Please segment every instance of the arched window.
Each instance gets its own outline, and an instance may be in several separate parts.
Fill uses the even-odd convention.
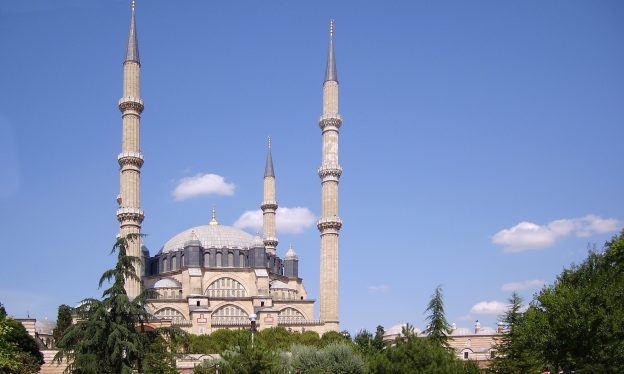
[[[282,323],[289,322],[295,322],[305,320],[305,318],[302,313],[297,310],[293,308],[288,307],[281,310],[278,316],[278,322]]]
[[[207,251],[204,255],[204,267],[210,267],[210,253],[208,252]]]
[[[224,277],[216,280],[207,287],[206,293],[209,297],[216,298],[230,298],[247,297],[246,290],[242,284],[236,280],[230,278]]]
[[[162,260],[161,264],[161,268],[160,272],[166,272],[168,270],[166,264],[167,266],[167,261],[166,257],[163,257]]]
[[[245,324],[249,323],[248,318],[248,314],[241,308],[237,306],[229,304],[222,307],[215,311],[212,315],[212,324],[214,325],[225,324],[229,325],[238,324]]]
[[[167,307],[159,310],[154,314],[156,318],[161,319],[177,321],[185,320],[184,316],[180,312],[175,309]]]
[[[185,266],[185,257],[183,253],[181,256],[180,266],[183,267]]]
[[[222,267],[223,265],[222,260],[222,256],[221,252],[218,252],[216,255],[216,266],[218,267]]]
[[[242,254],[239,254],[239,267],[244,267],[245,265],[245,258],[244,254],[240,253]]]
[[[176,270],[177,266],[177,260],[176,256],[172,256],[170,260],[170,271],[172,271]]]
[[[229,252],[228,255],[228,261],[227,266],[232,267],[234,266],[234,254],[231,252]]]

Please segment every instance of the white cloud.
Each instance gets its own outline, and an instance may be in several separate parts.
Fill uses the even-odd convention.
[[[534,280],[529,280],[525,281],[517,282],[506,283],[502,285],[501,290],[507,292],[517,291],[520,290],[536,288],[543,286],[546,282],[543,280],[536,279]]]
[[[296,207],[292,208],[284,207],[279,207],[276,212],[276,229],[277,233],[294,234],[300,233],[312,226],[316,222],[316,217],[308,208],[302,207]],[[234,227],[242,229],[249,228],[259,232],[262,230],[263,223],[262,210],[254,210],[252,211],[246,211],[234,222]]]
[[[386,284],[381,284],[377,285],[372,285],[368,286],[368,289],[370,293],[385,293],[389,291],[390,290],[390,286]]]
[[[471,313],[477,314],[500,315],[504,313],[508,308],[508,304],[498,301],[483,301],[474,305],[471,309]]]
[[[178,201],[184,200],[195,196],[212,194],[224,196],[230,196],[234,194],[235,185],[232,183],[226,183],[224,177],[214,174],[201,174],[201,173],[194,176],[182,178],[174,189],[173,194],[175,200]]]
[[[621,224],[616,218],[604,218],[591,214],[579,218],[554,220],[545,225],[540,225],[530,222],[521,222],[511,228],[501,230],[492,236],[492,243],[506,246],[503,251],[508,252],[519,252],[527,250],[545,248],[554,245],[555,242],[569,235],[574,234],[579,237],[588,237],[595,234],[617,231]]]

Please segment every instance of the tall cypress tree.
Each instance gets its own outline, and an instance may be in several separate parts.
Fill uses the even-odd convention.
[[[72,308],[67,305],[63,304],[58,307],[57,321],[56,326],[53,331],[53,337],[55,341],[60,339],[63,335],[66,330],[71,326],[72,322]]]

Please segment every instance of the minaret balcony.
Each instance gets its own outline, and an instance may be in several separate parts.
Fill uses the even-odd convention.
[[[342,123],[342,116],[338,113],[326,113],[321,115],[319,119],[319,125],[323,131],[332,129],[337,131]]]
[[[122,223],[126,221],[135,221],[141,223],[144,218],[144,211],[138,208],[127,207],[123,207],[118,209],[116,214],[119,222]]]
[[[331,217],[324,217],[319,220],[317,224],[317,226],[320,231],[332,230],[339,231],[342,226],[342,220],[337,216],[333,216]]]
[[[265,237],[263,240],[263,244],[267,247],[277,247],[277,246],[279,242],[277,238],[273,237]]]
[[[270,209],[271,210],[275,210],[278,208],[278,204],[277,201],[264,201],[260,206],[260,207],[263,211],[266,210]]]
[[[125,165],[132,165],[141,168],[144,162],[144,158],[141,152],[123,152],[118,155],[118,162],[121,167]]]
[[[321,166],[318,170],[318,174],[321,179],[326,180],[335,180],[337,181],[340,177],[342,173],[342,169],[339,165],[335,164],[333,165],[325,166]]]
[[[127,110],[131,110],[135,111],[140,114],[143,110],[144,109],[144,105],[143,101],[139,98],[133,97],[122,97],[119,101],[118,105],[121,112],[125,112]]]

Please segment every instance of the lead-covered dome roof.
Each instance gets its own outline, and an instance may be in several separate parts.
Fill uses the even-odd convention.
[[[199,240],[203,248],[232,248],[245,249],[254,247],[254,237],[247,233],[234,227],[214,224],[199,226],[188,229],[174,236],[166,242],[159,252],[164,253],[183,249],[186,243],[193,240]]]

